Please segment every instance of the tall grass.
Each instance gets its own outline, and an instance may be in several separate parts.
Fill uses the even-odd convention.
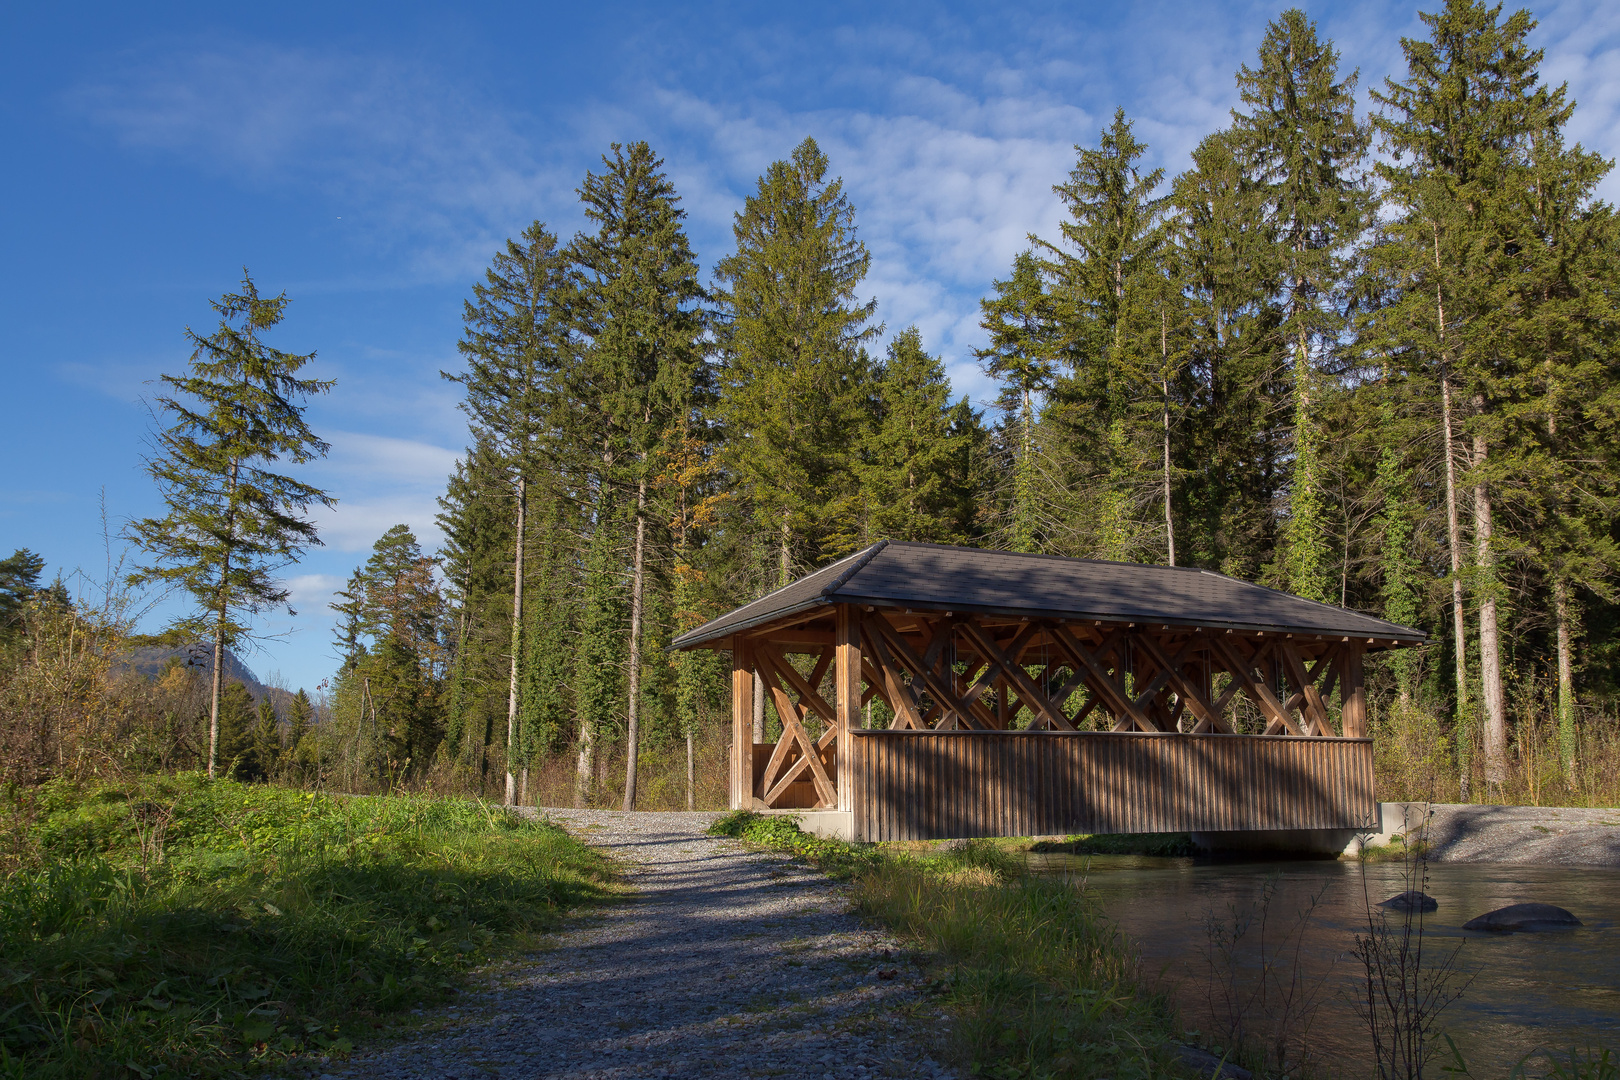
[[[4,851],[12,872],[0,888],[0,1076],[45,1077],[215,1075],[321,1052],[346,1051],[388,1013],[453,994],[469,968],[556,925],[564,911],[607,894],[611,876],[601,859],[557,828],[511,816],[483,804],[406,797],[349,799],[184,775],[102,786],[55,783],[8,798]]]
[[[1477,724],[1470,733],[1468,801],[1538,806],[1605,807],[1620,806],[1620,717],[1599,709],[1580,709],[1575,727],[1573,768],[1567,770],[1561,753],[1555,709],[1546,686],[1526,683],[1516,688],[1505,783],[1490,788],[1485,784],[1483,748]],[[1372,724],[1377,790],[1382,800],[1451,802],[1464,801],[1456,731],[1435,712],[1415,702],[1390,701],[1375,711]]]
[[[737,813],[716,824],[715,831],[795,853],[852,880],[858,908],[937,955],[943,1001],[955,1011],[954,1038],[971,1074],[991,1077],[1092,1077],[1127,1078],[1181,1075],[1173,1062],[1170,1012],[1163,999],[1146,990],[1129,947],[1084,892],[1069,881],[1025,875],[1020,859],[990,842],[975,842],[953,849],[912,852],[885,846],[859,846],[805,836],[786,818]]]

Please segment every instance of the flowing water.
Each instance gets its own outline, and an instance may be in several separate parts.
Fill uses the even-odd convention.
[[[1353,1077],[1371,1073],[1370,1039],[1355,1003],[1366,987],[1354,939],[1368,928],[1368,906],[1409,888],[1401,863],[1361,864],[1352,861],[1234,862],[1123,856],[1030,855],[1033,868],[1069,878],[1085,889],[1138,948],[1144,968],[1177,1001],[1186,1027],[1202,1031],[1205,1042],[1220,1042],[1224,998],[1250,996],[1259,984],[1261,914],[1268,955],[1281,984],[1296,982],[1295,1001],[1314,995],[1316,1006],[1309,1017],[1288,1016],[1289,1029],[1307,1046],[1318,1072]],[[1433,864],[1424,890],[1440,902],[1438,911],[1423,916],[1425,958],[1432,962],[1462,944],[1455,963],[1471,984],[1442,1014],[1440,1026],[1462,1049],[1474,1078],[1502,1077],[1525,1054],[1601,1045],[1620,1050],[1620,870],[1475,864]],[[1573,912],[1585,925],[1568,931],[1498,935],[1464,932],[1461,924],[1496,907],[1531,901],[1555,904]],[[1251,1012],[1281,1017],[1286,1012],[1275,981],[1265,1006],[1250,1005]],[[1221,960],[1219,942],[1247,920],[1231,962]],[[1250,1026],[1267,1027],[1265,1015],[1250,1015]]]

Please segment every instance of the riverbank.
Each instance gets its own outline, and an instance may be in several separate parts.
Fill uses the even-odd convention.
[[[1421,841],[1431,863],[1497,863],[1517,865],[1620,868],[1620,808],[1600,809],[1433,803],[1382,803],[1382,829],[1369,843],[1369,853],[1376,852],[1377,846],[1404,838],[1409,844]]]

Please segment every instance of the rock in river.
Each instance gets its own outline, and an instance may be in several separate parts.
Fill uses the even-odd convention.
[[[1379,906],[1402,912],[1432,912],[1437,910],[1439,905],[1435,899],[1420,891],[1412,890],[1389,898],[1381,902]]]
[[[1520,903],[1498,909],[1475,918],[1464,924],[1463,930],[1504,932],[1567,929],[1583,925],[1579,919],[1567,910],[1553,905],[1538,903]]]

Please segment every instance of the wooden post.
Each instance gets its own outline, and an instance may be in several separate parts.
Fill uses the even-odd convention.
[[[731,791],[731,809],[753,809],[753,709],[754,683],[752,647],[743,634],[736,634],[731,639],[733,665],[732,688],[733,740]]]
[[[848,812],[854,809],[853,774],[853,730],[858,724],[861,707],[862,685],[862,646],[859,619],[850,604],[838,604],[836,608],[835,648],[835,707],[838,730],[836,738],[836,765],[837,809]]]
[[[1357,644],[1346,645],[1342,656],[1341,691],[1342,700],[1341,723],[1343,738],[1363,738],[1367,736],[1367,711],[1363,667],[1363,651]]]

